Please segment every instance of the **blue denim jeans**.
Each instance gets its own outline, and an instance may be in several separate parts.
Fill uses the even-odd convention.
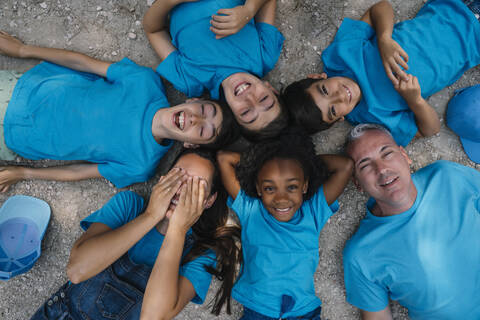
[[[276,320],[280,319],[287,320],[321,320],[320,316],[321,314],[321,307],[319,307],[312,311],[302,316],[296,317],[278,318],[274,318],[266,316],[248,308],[244,307],[244,313],[241,319],[239,320]]]
[[[78,284],[66,283],[41,306],[30,320],[43,320],[47,319],[66,320],[81,320],[120,319],[124,320],[135,319],[139,319],[144,292],[151,270],[148,266],[138,265],[131,261],[127,253],[105,270],[90,279]]]
[[[464,4],[472,11],[477,18],[478,21],[480,21],[480,0],[463,0]]]

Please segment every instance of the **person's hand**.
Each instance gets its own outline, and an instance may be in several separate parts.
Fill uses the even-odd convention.
[[[174,228],[185,234],[190,228],[200,217],[204,209],[204,201],[206,197],[206,183],[203,179],[196,177],[189,177],[186,184],[182,185],[179,201],[172,216],[169,221],[169,228]]]
[[[220,150],[218,151],[217,152],[217,161],[220,163],[229,163],[233,165],[237,165],[240,160],[240,153],[234,152],[232,151]]]
[[[3,31],[0,31],[0,52],[1,54],[13,57],[17,57],[17,58],[21,57],[21,50],[24,45],[22,42],[14,37]]]
[[[170,170],[166,175],[161,177],[158,183],[153,187],[149,202],[146,211],[145,209],[145,214],[150,215],[159,221],[163,220],[167,213],[171,201],[173,197],[177,192],[185,178],[185,172],[177,168],[173,168],[175,169]]]
[[[421,88],[418,81],[417,77],[407,74],[408,81],[400,80],[398,84],[394,86],[395,90],[402,96],[409,106],[413,106],[423,99],[421,95]]]
[[[220,39],[227,36],[235,34],[245,26],[253,16],[253,13],[245,6],[241,5],[230,9],[222,9],[218,10],[217,14],[212,16],[210,23],[211,25],[210,30],[216,34],[216,39]]]
[[[404,70],[408,70],[408,65],[407,63],[409,59],[408,55],[398,43],[390,37],[380,38],[377,41],[380,54],[383,64],[386,73],[388,77],[392,82],[394,86],[398,84],[400,80],[408,81],[407,73]],[[401,67],[404,69],[403,71]]]
[[[21,173],[22,167],[8,166],[6,167],[0,167],[0,192],[6,192],[12,184],[14,184],[23,179],[22,172]]]

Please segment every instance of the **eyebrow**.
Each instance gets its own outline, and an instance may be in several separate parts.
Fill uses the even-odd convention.
[[[217,113],[217,108],[214,104],[210,104],[213,108],[213,117],[215,117]]]
[[[356,166],[358,166],[367,161],[370,160],[370,157],[367,157],[360,160],[360,161],[356,163]],[[386,149],[390,147],[392,147],[392,145],[391,144],[387,144],[383,146],[380,149],[380,153],[384,151]]]

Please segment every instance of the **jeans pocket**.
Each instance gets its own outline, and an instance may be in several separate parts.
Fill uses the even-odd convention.
[[[102,316],[108,319],[118,319],[122,318],[125,313],[128,312],[135,303],[135,300],[130,298],[121,291],[110,284],[106,283],[103,287],[96,301],[97,309],[101,312]]]

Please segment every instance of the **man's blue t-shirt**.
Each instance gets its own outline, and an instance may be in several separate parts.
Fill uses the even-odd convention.
[[[120,227],[135,219],[144,209],[144,201],[142,197],[135,193],[128,191],[117,194],[100,209],[81,221],[81,227],[86,231],[92,223],[103,223],[113,230]],[[181,266],[179,274],[187,278],[193,286],[197,296],[191,301],[199,304],[203,303],[205,298],[211,281],[212,275],[205,270],[205,266],[209,266],[215,268],[216,257],[214,251],[208,251],[207,253],[194,259]],[[154,227],[127,252],[132,261],[138,264],[143,264],[153,268],[159,251],[165,237]],[[186,242],[184,254],[190,250],[191,244]],[[192,234],[190,230],[187,235]]]
[[[308,313],[320,306],[322,301],[315,295],[314,281],[313,277],[319,261],[319,235],[322,228],[328,219],[333,213],[326,201],[322,186],[310,200],[305,201],[289,222],[279,222],[265,209],[260,199],[249,197],[241,190],[233,202],[229,198],[229,205],[236,213],[240,221],[242,230],[242,246],[244,262],[241,275],[234,287],[232,293],[233,298],[246,307],[264,315],[277,318],[281,317],[300,316]],[[282,311],[282,295],[288,295],[294,301],[293,308]]]
[[[222,80],[235,73],[244,72],[253,74],[261,78],[273,68],[279,58],[284,38],[277,28],[269,24],[263,23],[255,23],[252,19],[236,34],[217,40],[214,33],[210,29],[210,21],[212,15],[222,8],[231,8],[244,4],[245,0],[200,0],[202,1],[183,3],[175,7],[170,13],[170,32],[173,44],[177,50],[171,53],[157,68],[157,72],[173,84],[175,88],[191,97],[200,96],[207,88],[212,99],[219,99],[219,90]]]
[[[376,217],[368,210],[374,206],[374,199],[370,199],[367,205],[367,213],[355,235],[348,241],[344,251],[344,270],[347,301],[361,309],[374,312],[382,310],[388,306],[389,298],[408,308],[411,319],[480,319],[480,173],[474,169],[446,161],[439,161],[420,170],[413,175],[413,181],[417,189],[417,198],[410,209],[400,214],[384,217]]]
[[[468,69],[480,63],[480,25],[472,12],[459,0],[431,0],[420,10],[414,19],[401,22],[394,26],[392,37],[405,51],[409,57],[407,73],[418,76],[422,97],[427,97],[453,83]],[[354,124],[363,123],[379,123],[385,125],[392,133],[397,143],[404,146],[410,142],[418,131],[413,113],[403,98],[397,93],[385,72],[378,48],[375,30],[365,22],[346,18],[341,25],[333,41],[322,54],[322,58],[325,71],[329,77],[344,76],[353,79],[360,87],[363,96],[360,102],[346,118]]]
[[[152,134],[152,120],[157,110],[169,106],[160,77],[151,68],[141,67],[126,58],[119,62],[112,64],[108,69],[106,78],[65,68],[48,62],[41,63],[23,75],[18,81],[7,109],[4,124],[5,141],[8,147],[25,158],[32,159],[81,160],[97,163],[100,174],[120,188],[134,183],[145,181],[153,175],[159,161],[170,146],[162,146],[156,142]]]

